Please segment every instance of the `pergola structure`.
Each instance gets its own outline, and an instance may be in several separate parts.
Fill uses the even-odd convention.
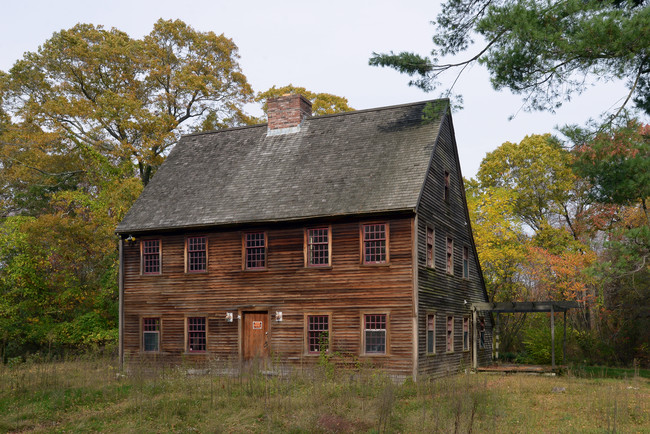
[[[479,311],[497,313],[496,318],[495,344],[496,357],[498,358],[499,313],[521,313],[550,312],[551,338],[551,357],[552,369],[556,369],[555,360],[555,335],[554,312],[563,312],[564,316],[563,347],[563,360],[565,360],[566,352],[566,313],[568,309],[581,307],[577,301],[537,301],[535,302],[504,302],[490,303],[480,302],[471,304],[473,327],[473,351],[472,364],[474,369],[478,369],[477,348],[477,320]]]

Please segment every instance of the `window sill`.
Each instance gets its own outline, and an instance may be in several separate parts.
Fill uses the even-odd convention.
[[[324,266],[320,266],[308,265],[304,267],[304,269],[311,270],[331,270],[333,267],[330,265]]]
[[[241,271],[247,273],[253,272],[251,273],[260,272],[268,271],[268,268],[266,267],[264,268],[246,268]]]
[[[388,262],[384,263],[365,263],[359,264],[363,267],[389,267],[391,264]]]
[[[208,274],[208,271],[206,270],[204,271],[187,271],[183,274],[188,275],[203,275]]]

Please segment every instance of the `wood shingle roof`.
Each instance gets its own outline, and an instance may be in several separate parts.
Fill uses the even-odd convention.
[[[425,178],[443,116],[448,113],[446,101],[437,101],[446,103],[435,119],[423,120],[424,102],[316,117],[305,119],[298,132],[279,135],[267,135],[267,125],[261,125],[183,136],[117,228],[117,233],[125,233],[237,224],[295,220],[331,216],[356,215],[383,212],[415,210]]]

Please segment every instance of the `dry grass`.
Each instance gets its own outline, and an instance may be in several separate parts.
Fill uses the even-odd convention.
[[[549,432],[650,432],[650,381],[644,378],[610,379],[481,374],[475,375],[459,375],[443,379],[395,384],[379,372],[364,369],[355,372],[324,369],[307,374],[294,372],[285,376],[269,376],[253,370],[235,376],[217,375],[187,375],[187,369],[172,368],[149,370],[136,369],[126,376],[121,375],[112,362],[100,358],[56,363],[28,363],[12,367],[0,366],[0,432],[313,432]]]

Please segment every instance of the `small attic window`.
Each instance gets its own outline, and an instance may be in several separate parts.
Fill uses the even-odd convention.
[[[444,171],[444,187],[443,198],[445,201],[449,201],[450,189],[450,175],[448,171]]]

